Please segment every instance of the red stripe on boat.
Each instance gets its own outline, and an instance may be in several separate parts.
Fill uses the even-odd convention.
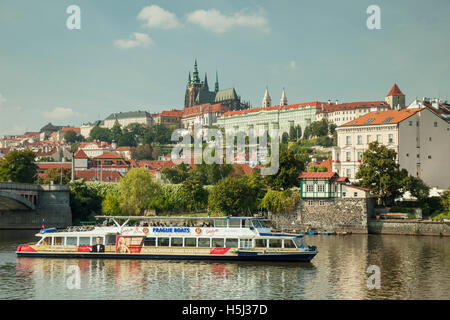
[[[18,245],[17,252],[37,252],[37,250],[36,250],[30,246],[28,245],[20,245],[19,247]]]
[[[92,246],[90,245],[79,245],[77,249],[78,252],[90,252],[92,248]]]
[[[217,247],[213,249],[210,253],[211,254],[223,255],[227,252],[228,252],[230,248],[227,248]]]

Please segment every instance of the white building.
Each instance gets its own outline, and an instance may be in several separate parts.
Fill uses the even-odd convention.
[[[145,125],[150,127],[153,123],[153,120],[151,114],[145,111],[134,111],[130,112],[124,112],[114,113],[107,117],[104,121],[103,127],[109,128],[113,127],[116,121],[123,127],[127,126],[129,124],[133,123],[137,123]]]
[[[397,152],[397,160],[401,168],[406,169],[410,175],[420,177],[428,186],[446,190],[450,185],[450,124],[431,108],[416,108],[414,109],[407,109],[372,112],[344,124],[336,128],[338,139],[338,146],[333,148],[332,155],[333,162],[332,169],[342,176],[347,176],[353,181],[362,159],[362,153],[367,150],[370,142],[376,141]]]
[[[183,127],[187,129],[192,133],[195,125],[203,127],[207,127],[213,125],[217,120],[221,116],[225,113],[229,111],[229,109],[227,106],[220,104],[210,104],[205,104],[189,107],[183,110],[182,118],[181,122]]]

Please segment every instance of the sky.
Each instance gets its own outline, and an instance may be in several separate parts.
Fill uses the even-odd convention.
[[[340,1],[266,0],[179,0],[152,1],[146,0],[56,0],[34,1],[1,0],[0,5],[0,135],[37,131],[47,123],[75,126],[105,118],[114,112],[145,110],[153,113],[174,108],[182,110],[188,74],[197,58],[201,79],[207,71],[210,90],[214,87],[215,73],[217,69],[221,89],[234,87],[243,100],[249,100],[254,107],[260,107],[267,86],[274,105],[278,104],[284,87],[289,103],[335,100],[342,102],[382,100],[396,82],[409,103],[417,97],[431,97],[450,98],[450,43],[448,36],[450,29],[450,0],[423,1],[409,0],[344,0]],[[380,8],[380,29],[368,29],[367,22],[374,12],[367,13],[368,7],[374,4]],[[80,29],[69,29],[66,21],[72,22],[73,11],[66,12],[72,4],[80,8]]]

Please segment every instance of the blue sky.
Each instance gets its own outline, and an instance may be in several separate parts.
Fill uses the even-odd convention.
[[[219,1],[183,0],[150,1],[62,0],[30,1],[1,0],[0,7],[0,135],[37,131],[48,122],[60,125],[75,125],[104,118],[113,112],[139,110],[155,112],[171,108],[183,108],[186,79],[196,57],[202,79],[207,71],[210,88],[214,86],[214,73],[218,70],[221,89],[235,87],[244,100],[250,100],[254,106],[259,106],[267,85],[273,102],[277,104],[284,86],[290,103],[332,99],[344,102],[371,100],[382,100],[395,81],[406,95],[407,103],[420,96],[450,98],[449,60],[450,1],[416,1],[412,0],[384,1],[297,1]],[[81,7],[81,30],[70,30],[66,27],[67,7],[73,4]],[[369,30],[366,25],[368,5],[377,4],[381,10],[381,30]]]

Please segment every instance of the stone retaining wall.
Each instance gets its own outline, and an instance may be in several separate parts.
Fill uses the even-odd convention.
[[[391,234],[414,235],[421,235],[450,236],[450,224],[442,222],[420,221],[414,221],[372,220],[368,220],[368,227],[369,233],[376,234]]]

